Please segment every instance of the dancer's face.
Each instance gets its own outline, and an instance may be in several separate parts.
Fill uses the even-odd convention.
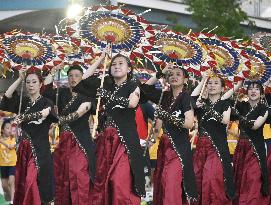
[[[111,68],[111,75],[115,78],[122,78],[127,77],[127,76],[130,71],[130,69],[126,60],[124,57],[117,57],[117,59],[116,57],[112,63]]]
[[[75,70],[71,70],[68,75],[68,82],[70,87],[72,88],[76,86],[82,79],[83,75],[81,71],[74,69]]]
[[[178,68],[172,68],[170,71],[168,80],[170,85],[173,87],[178,87],[183,86],[186,80],[184,74],[182,70]]]
[[[28,76],[27,74],[26,81],[26,90],[28,94],[29,95],[31,96],[36,95],[40,93],[40,89],[42,85],[37,75],[35,74],[29,74]]]
[[[10,123],[6,123],[4,126],[2,131],[3,135],[3,136],[7,137],[11,136],[12,132],[12,129],[10,128],[12,128]]]
[[[248,96],[249,100],[256,101],[260,100],[261,95],[261,91],[258,85],[256,84],[251,84],[248,88]]]
[[[212,77],[208,80],[207,87],[208,95],[218,95],[218,94],[220,95],[222,93],[223,89],[222,83],[220,78],[218,77]]]

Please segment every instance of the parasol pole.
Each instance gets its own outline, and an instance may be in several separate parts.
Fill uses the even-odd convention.
[[[155,143],[156,139],[154,137],[154,130],[152,130],[156,127],[156,123],[158,119],[157,117],[154,117],[154,119],[151,124],[150,132],[148,138],[146,142],[146,145],[144,151],[143,156],[146,156],[147,151],[148,147],[148,146],[150,142]],[[162,89],[162,92],[160,96],[159,101],[157,105],[157,107],[160,107],[161,105],[165,90],[166,89]],[[166,72],[166,80],[167,78],[168,72]]]
[[[101,102],[101,97],[99,96],[98,98],[96,110],[95,115],[93,117],[93,125],[92,134],[92,138],[95,139],[95,136],[98,125],[98,119],[99,109]],[[101,81],[100,88],[103,88],[105,76],[106,68],[107,67],[108,55],[105,55],[103,70],[102,75]],[[112,56],[112,51],[111,54]]]
[[[21,84],[20,94],[19,107],[18,115],[22,114],[21,113],[22,105],[22,100],[24,88],[25,81],[25,77],[23,77]]]
[[[57,115],[58,113],[58,107],[59,97],[60,83],[61,70],[58,70],[57,85],[56,98],[55,107],[55,111]]]
[[[25,61],[23,64],[24,69],[23,70],[23,78],[21,84],[20,95],[19,106],[18,115],[22,114],[21,113],[22,105],[23,92],[24,92],[25,79],[24,72],[27,70],[26,63]]]

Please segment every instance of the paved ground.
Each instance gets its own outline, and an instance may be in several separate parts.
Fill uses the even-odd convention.
[[[8,205],[8,203],[6,203],[3,196],[3,193],[1,181],[0,179],[0,205]]]

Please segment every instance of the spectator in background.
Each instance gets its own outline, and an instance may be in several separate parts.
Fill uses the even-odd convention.
[[[231,121],[229,124],[228,128],[227,137],[228,145],[231,157],[233,156],[235,149],[237,145],[239,134],[239,127],[238,129],[239,122],[237,121]]]
[[[15,137],[12,136],[12,126],[10,121],[8,120],[4,120],[1,126],[0,151],[0,158],[1,176],[1,180],[4,193],[4,196],[5,200],[10,202],[10,204],[13,204],[13,201],[15,189],[15,167],[17,159],[15,146],[16,147]]]

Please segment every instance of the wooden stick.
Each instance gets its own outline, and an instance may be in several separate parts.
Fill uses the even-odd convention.
[[[21,114],[22,104],[23,93],[24,89],[25,79],[24,77],[21,83],[20,98],[19,104],[19,108],[18,115],[20,115]]]
[[[56,98],[55,111],[57,115],[58,113],[58,104],[59,98],[58,100],[59,96],[60,84],[60,74],[61,70],[58,70],[58,78],[57,85]]]
[[[95,139],[96,130],[98,126],[98,117],[99,109],[101,102],[101,98],[99,95],[98,100],[96,110],[95,116],[93,116],[93,121],[94,121],[93,123],[92,138]],[[103,87],[105,76],[106,68],[107,64],[107,60],[108,56],[106,55],[105,57],[103,71],[101,81],[100,88],[104,88]]]

